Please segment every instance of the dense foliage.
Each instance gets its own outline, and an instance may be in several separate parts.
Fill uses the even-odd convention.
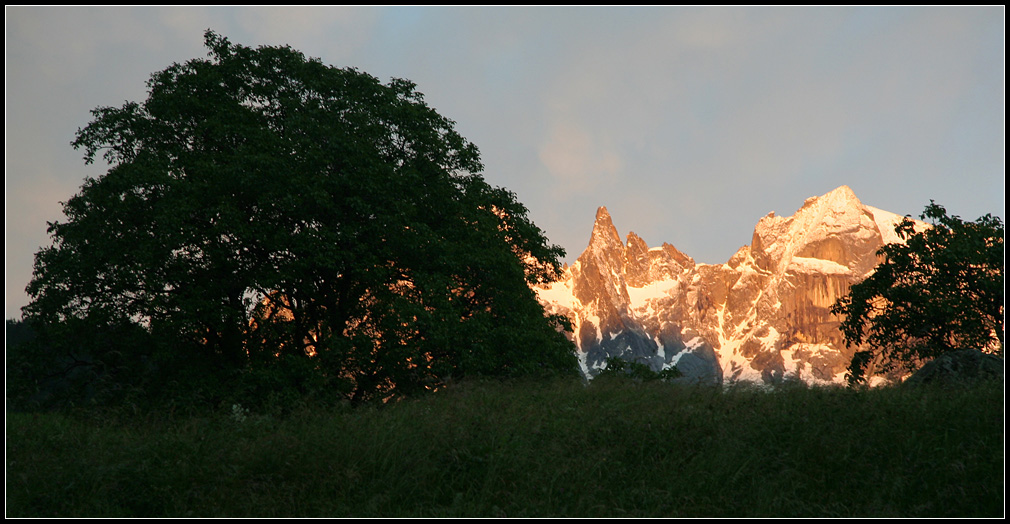
[[[619,357],[609,357],[606,361],[606,365],[600,373],[596,376],[594,380],[606,379],[610,377],[628,377],[638,381],[661,380],[675,380],[683,375],[676,366],[665,369],[658,372],[654,371],[646,364],[639,362],[625,360]]]
[[[867,345],[868,349],[855,352],[848,375],[850,383],[865,381],[870,375],[912,371],[922,363],[954,349],[972,348],[1002,356],[1004,341],[1004,228],[1001,219],[987,214],[974,222],[966,222],[955,216],[948,216],[943,207],[931,201],[920,218],[930,221],[931,227],[920,228],[907,217],[894,228],[904,243],[885,244],[877,253],[884,258],[870,277],[852,286],[850,293],[835,304],[831,312],[845,316],[840,327],[849,346]]]
[[[212,384],[227,376],[259,377],[262,390],[323,386],[354,400],[412,393],[464,376],[575,373],[574,350],[558,331],[559,319],[547,318],[528,285],[556,279],[563,250],[549,243],[511,192],[485,183],[477,148],[454,130],[453,123],[426,105],[412,82],[395,78],[386,85],[360,71],[327,66],[288,47],[243,47],[209,31],[204,35],[209,57],[174,65],[151,76],[147,101],[93,110],[94,121],[79,131],[73,146],[84,150],[88,164],[100,154],[111,167],[105,175],[87,182],[64,206],[66,221],[49,223],[53,244],[37,253],[25,318],[47,341],[109,378],[111,361],[123,362],[135,376],[142,356],[148,374],[173,369],[186,378],[207,374]]]

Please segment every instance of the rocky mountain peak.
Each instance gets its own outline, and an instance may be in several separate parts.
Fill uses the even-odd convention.
[[[629,231],[625,241],[625,248],[628,253],[644,254],[649,248],[645,241],[635,233],[633,231]]]
[[[606,207],[600,206],[597,211],[593,229],[590,239],[589,248],[598,253],[606,251],[618,250],[623,248],[623,244],[616,228]]]
[[[717,382],[737,380],[777,381],[790,374],[809,382],[839,382],[855,348],[846,348],[838,330],[838,319],[829,313],[832,305],[855,282],[865,277],[876,265],[875,251],[884,243],[898,240],[892,228],[903,217],[862,204],[848,186],[841,186],[823,195],[809,198],[792,216],[765,215],[756,224],[751,245],[743,247],[724,264],[700,264],[668,243],[653,249],[631,231],[623,243],[606,207],[599,207],[589,244],[562,281],[537,291],[547,310],[567,315],[573,322],[581,367],[588,377],[597,374],[610,356],[640,362],[657,371],[675,366],[690,379]]]
[[[770,213],[759,221],[754,230],[751,249],[755,262],[764,270],[781,271],[793,264],[795,258],[828,261],[842,266],[838,271],[866,271],[876,263],[873,253],[882,243],[882,234],[872,212],[860,202],[849,186],[841,186],[826,194],[808,198],[792,216],[783,217]]]
[[[605,222],[612,225],[611,218],[610,214],[605,206],[600,206],[597,210],[596,217],[595,219],[596,223]]]
[[[835,209],[839,209],[856,207],[860,207],[863,205],[850,187],[846,185],[842,185],[823,195],[807,198],[801,209],[806,207],[815,203],[819,203]]]

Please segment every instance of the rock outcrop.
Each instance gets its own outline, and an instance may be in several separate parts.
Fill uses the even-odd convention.
[[[631,231],[623,242],[605,207],[599,207],[589,245],[560,281],[536,291],[549,312],[567,314],[576,329],[573,335],[584,374],[591,377],[601,370],[610,356],[643,363],[658,371],[675,365],[688,380],[716,383],[739,380],[773,383],[791,375],[807,382],[841,382],[855,348],[846,348],[830,308],[854,283],[866,277],[877,264],[876,251],[885,243],[900,241],[892,229],[904,217],[861,204],[849,187],[842,186],[820,197],[811,197],[789,218],[769,213],[756,224],[750,246],[743,246],[723,265],[700,264],[668,243],[653,249]]]
[[[976,349],[962,349],[946,353],[925,364],[903,382],[903,386],[910,387],[929,385],[944,387],[965,387],[987,380],[1004,380],[1005,360],[990,354],[986,354]]]

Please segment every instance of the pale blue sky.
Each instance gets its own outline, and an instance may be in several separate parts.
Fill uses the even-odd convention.
[[[789,216],[808,198],[848,184],[865,204],[901,214],[917,215],[932,198],[968,220],[989,212],[1005,218],[1005,9],[1001,6],[957,8],[230,8],[6,7],[6,318],[19,317],[35,251],[48,242],[45,222],[62,218],[60,203],[75,193],[85,177],[102,174],[69,146],[76,130],[89,122],[91,108],[145,100],[145,79],[174,62],[205,56],[201,36],[208,27],[238,43],[252,46],[287,44],[334,66],[355,66],[385,81],[394,76],[414,80],[425,99],[481,149],[489,183],[513,190],[551,240],[567,249],[570,263],[586,248],[597,206],[607,206],[621,235],[634,230],[652,247],[667,241],[702,263],[722,263],[750,239],[755,223],[770,211]]]

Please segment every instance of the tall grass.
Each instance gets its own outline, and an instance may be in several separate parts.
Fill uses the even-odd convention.
[[[864,390],[794,386],[776,389],[687,387],[658,382],[639,383],[617,377],[585,386],[576,382],[474,382],[396,405],[301,410],[281,416],[252,413],[230,406],[202,416],[110,416],[91,413],[7,414],[7,517],[238,517],[242,516],[333,517],[483,517],[991,517],[1004,515],[1004,410],[1002,382],[961,390],[887,388]]]

